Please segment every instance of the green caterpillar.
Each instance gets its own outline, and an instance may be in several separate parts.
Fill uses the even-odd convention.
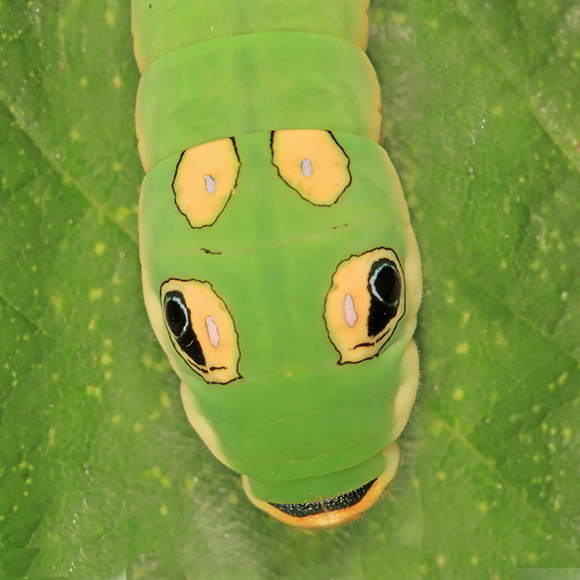
[[[381,121],[380,87],[367,56],[368,0],[317,1],[229,0],[210,2],[179,0],[132,0],[135,53],[142,75],[137,98],[136,120],[140,155],[146,172],[140,200],[140,248],[146,308],[158,339],[182,381],[181,396],[189,421],[217,458],[242,475],[245,493],[256,506],[283,522],[305,528],[335,527],[359,517],[388,490],[400,464],[399,436],[409,418],[419,382],[418,354],[413,338],[422,291],[420,257],[398,177],[385,151],[380,147]]]

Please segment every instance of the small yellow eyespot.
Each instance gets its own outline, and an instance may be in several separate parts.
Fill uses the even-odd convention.
[[[349,159],[330,131],[316,130],[281,130],[272,132],[271,144],[272,152],[272,163],[276,167],[281,178],[305,200],[315,205],[328,206],[334,204],[350,184],[352,179],[349,169]]]
[[[237,183],[240,167],[240,162],[237,152],[234,139],[222,139],[193,147],[183,152],[177,165],[172,187],[175,195],[175,201],[181,213],[186,217],[192,228],[199,228],[213,224],[224,209],[235,189]]]
[[[379,248],[360,255],[352,256],[339,264],[332,278],[332,285],[326,297],[324,316],[330,340],[340,354],[339,363],[356,363],[376,356],[393,334],[399,321],[405,313],[405,285],[402,267],[396,253],[391,249]]]
[[[238,370],[239,354],[238,337],[233,320],[224,302],[215,292],[209,283],[195,280],[186,280],[170,279],[162,285],[160,294],[166,328],[175,349],[190,367],[209,383],[226,384],[240,377]]]

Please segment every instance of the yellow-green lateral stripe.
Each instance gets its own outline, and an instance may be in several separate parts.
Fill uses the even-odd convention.
[[[146,172],[167,157],[199,144],[227,137],[280,129],[322,129],[352,133],[375,141],[379,140],[381,123],[380,88],[373,68],[364,52],[354,45],[339,39],[318,34],[284,32],[253,34],[201,43],[170,54],[155,62],[144,71],[138,93],[136,115],[140,154]]]
[[[270,0],[229,0],[187,2],[172,0],[132,0],[132,24],[136,58],[141,72],[154,61],[170,53],[193,44],[222,38],[262,32],[288,31],[316,33],[336,37],[352,43],[365,50],[368,38],[368,14],[369,0],[335,0],[324,2],[317,0],[294,0],[287,2],[274,2]]]

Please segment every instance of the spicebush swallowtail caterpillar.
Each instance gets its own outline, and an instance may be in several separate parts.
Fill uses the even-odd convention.
[[[291,0],[224,0],[213,2],[179,0],[131,0],[136,60],[142,73],[137,99],[136,120],[140,156],[146,173],[140,199],[140,246],[145,304],[156,335],[182,382],[181,395],[188,419],[217,459],[242,475],[244,491],[255,505],[282,522],[305,528],[333,527],[358,518],[388,490],[400,464],[399,436],[409,418],[419,382],[418,354],[413,337],[422,290],[419,252],[398,177],[380,142],[382,118],[379,83],[366,54],[369,0]]]

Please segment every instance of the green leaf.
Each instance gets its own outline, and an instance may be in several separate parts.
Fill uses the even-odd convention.
[[[354,525],[326,532],[306,533],[276,523],[249,505],[236,475],[214,459],[189,426],[182,410],[177,380],[153,336],[142,304],[136,218],[141,172],[132,120],[138,76],[132,53],[129,2],[61,0],[0,1],[3,16],[0,25],[0,151],[0,404],[0,576],[111,578],[127,568],[131,577],[217,579],[516,578],[516,568],[578,568],[580,536],[579,332],[580,191],[580,25],[578,0],[539,3],[532,0],[373,1],[370,53],[384,89],[385,143],[405,187],[424,263],[425,291],[418,335],[422,365],[422,386],[414,416],[404,435],[405,461],[389,497]]]

